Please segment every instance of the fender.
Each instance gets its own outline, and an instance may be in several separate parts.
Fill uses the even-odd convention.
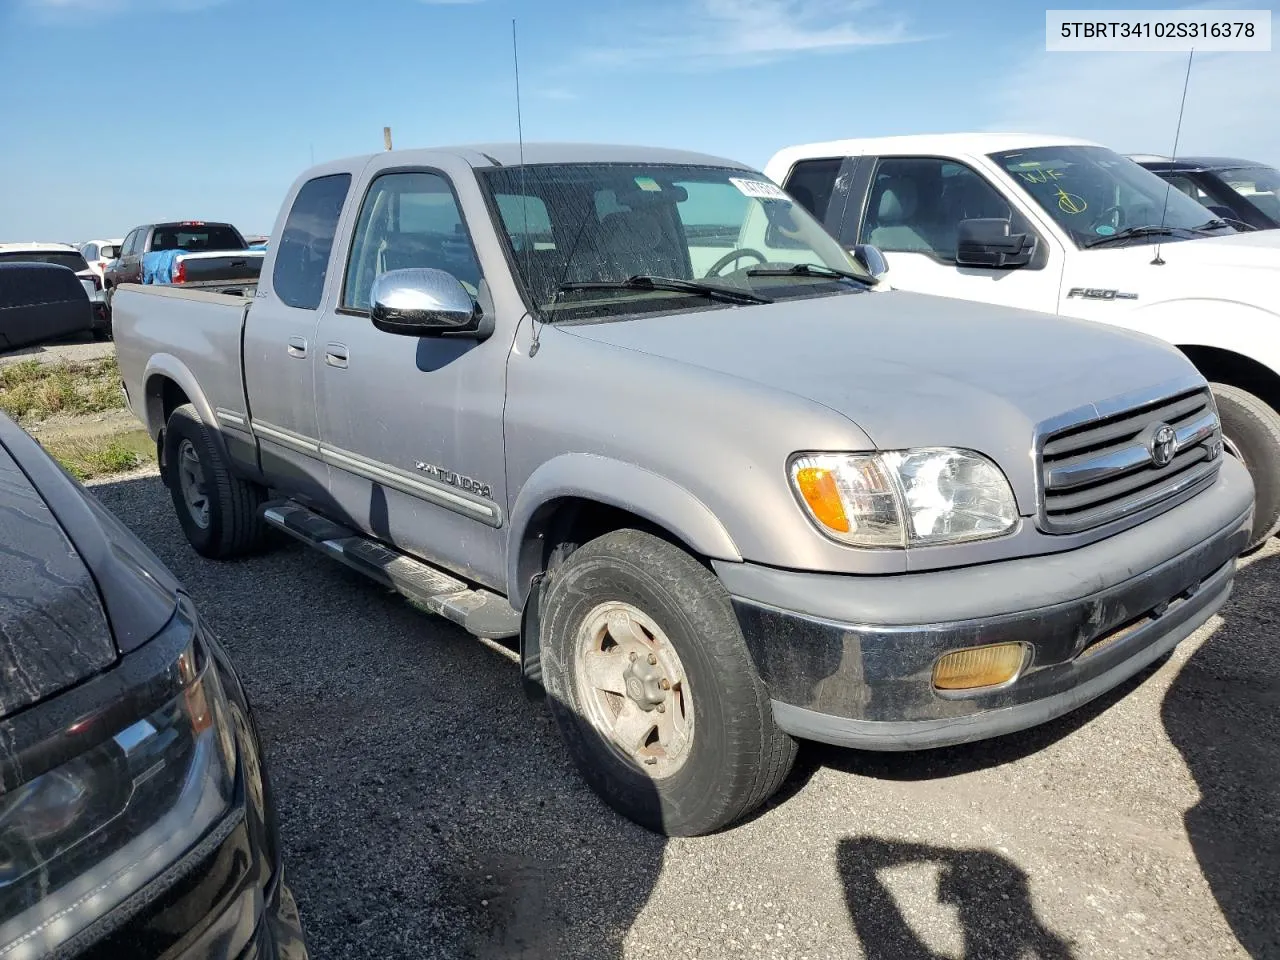
[[[1280,314],[1237,301],[1213,298],[1187,298],[1160,302],[1134,309],[1123,318],[1111,321],[1179,346],[1211,347],[1229,351],[1254,360],[1280,376]]]
[[[160,397],[153,394],[150,385],[153,377],[160,376],[171,380],[181,388],[197,411],[201,419],[209,429],[224,458],[231,462],[225,439],[213,409],[189,368],[179,359],[171,354],[161,353],[152,356],[146,366],[142,380],[144,387],[144,405],[147,430],[154,439],[164,427],[163,412]]]
[[[519,609],[526,599],[530,578],[537,572],[529,562],[522,563],[522,547],[530,525],[538,509],[555,499],[572,497],[590,500],[631,512],[666,529],[689,545],[693,550],[709,558],[738,562],[743,559],[730,534],[711,510],[693,494],[673,481],[634,464],[592,454],[568,453],[556,457],[537,468],[521,488],[511,512],[508,545],[507,592],[513,606]]]

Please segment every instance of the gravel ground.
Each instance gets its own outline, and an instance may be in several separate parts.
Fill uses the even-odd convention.
[[[61,360],[72,362],[80,362],[114,356],[115,352],[114,342],[108,341],[97,341],[87,335],[76,339],[24,348],[0,354],[0,366],[11,363],[34,358],[44,362],[54,362]]]
[[[594,799],[570,768],[542,706],[525,700],[509,659],[301,546],[289,545],[258,559],[218,565],[188,550],[158,479],[140,474],[95,489],[184,580],[238,663],[264,732],[282,820],[288,871],[316,957],[637,960],[897,958],[1280,958],[1280,670],[1272,611],[1278,593],[1275,543],[1241,572],[1230,606],[1161,666],[1070,718],[1000,741],[918,755],[873,755],[808,747],[784,793],[754,821],[712,838],[666,841],[630,825]]]

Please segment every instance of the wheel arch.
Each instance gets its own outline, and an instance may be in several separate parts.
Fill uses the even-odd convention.
[[[563,454],[538,468],[521,489],[511,513],[507,573],[508,594],[513,606],[520,608],[528,597],[533,579],[545,570],[554,548],[562,542],[581,543],[615,529],[635,527],[663,537],[702,559],[742,560],[738,547],[714,513],[692,493],[673,481],[637,465],[595,455]]]
[[[1219,347],[1196,344],[1183,345],[1178,347],[1209,381],[1229,384],[1255,395],[1274,410],[1280,412],[1280,373],[1256,360],[1232,350]]]
[[[210,434],[220,453],[229,460],[229,453],[212,408],[191,371],[176,357],[166,354],[158,354],[149,360],[143,376],[146,425],[149,433],[157,443],[157,454],[162,471],[166,468],[162,456],[164,428],[172,411],[183,404],[191,404],[209,429]]]

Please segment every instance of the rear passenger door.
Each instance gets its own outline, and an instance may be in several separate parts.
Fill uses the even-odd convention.
[[[332,279],[329,265],[335,236],[353,176],[346,172],[317,177],[302,184],[293,198],[264,272],[244,328],[243,357],[247,410],[216,410],[222,429],[232,435],[250,430],[258,442],[262,470],[274,485],[299,498],[324,506],[328,495],[328,469],[320,457],[315,402],[313,357],[317,354],[316,329],[325,288]]]
[[[955,159],[917,156],[867,158],[871,173],[865,189],[848,203],[838,236],[845,247],[867,242],[885,253],[890,270],[887,278],[893,288],[1056,313],[1065,255],[1054,239],[1039,231],[981,172]],[[1000,269],[957,265],[955,261],[959,223],[964,219],[992,218],[1010,220],[1010,233],[1028,233],[1036,238],[1036,253],[1030,265]]]

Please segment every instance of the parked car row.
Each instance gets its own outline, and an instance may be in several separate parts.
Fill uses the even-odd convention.
[[[32,242],[28,243],[0,243],[0,264],[41,263],[62,266],[72,271],[79,280],[91,302],[92,320],[91,332],[96,339],[109,339],[111,331],[110,320],[101,277],[78,249],[69,244]]]

